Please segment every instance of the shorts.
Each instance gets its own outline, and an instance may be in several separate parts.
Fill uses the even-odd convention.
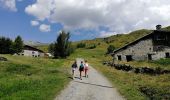
[[[76,69],[77,68],[72,68],[72,71],[75,71]]]
[[[79,68],[79,71],[84,71],[84,68]]]

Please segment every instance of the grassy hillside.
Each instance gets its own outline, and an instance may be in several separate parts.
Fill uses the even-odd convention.
[[[109,45],[113,45],[114,47],[119,48],[139,38],[150,33],[152,31],[150,30],[142,29],[140,30],[134,31],[128,34],[120,34],[114,35],[110,37],[104,38],[98,38],[91,40],[86,40],[75,42],[74,45],[78,44],[79,43],[84,43],[86,44],[86,48],[90,46],[91,45],[95,44],[97,47],[107,49],[107,48]]]
[[[63,60],[57,59],[59,60],[51,59],[37,58],[18,56],[4,55],[0,55],[2,58],[2,56],[8,59],[8,61],[4,62],[0,61],[0,99],[3,100],[53,100],[56,95],[67,85],[70,80],[68,77],[70,76],[68,67],[70,66],[71,61],[69,60]]]
[[[41,45],[39,46],[35,46],[36,48],[41,50],[47,53],[48,51],[48,45]]]

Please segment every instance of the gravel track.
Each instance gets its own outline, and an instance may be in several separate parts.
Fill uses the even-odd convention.
[[[78,68],[76,71],[74,80],[70,82],[70,83],[67,88],[64,89],[59,96],[56,97],[55,100],[126,100],[117,92],[116,88],[112,87],[111,83],[101,74],[93,68],[94,67],[89,66],[89,76],[88,78],[82,77],[82,80],[79,79],[79,73]],[[76,59],[79,67],[80,64],[80,61],[83,61],[83,59],[79,58]],[[83,75],[84,77],[84,72]]]

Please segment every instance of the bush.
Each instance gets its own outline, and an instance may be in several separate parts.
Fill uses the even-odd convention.
[[[86,44],[84,43],[79,43],[78,45],[77,43],[77,48],[85,48],[86,46]]]
[[[108,49],[107,47],[107,53],[106,54],[112,53],[115,49],[116,48],[112,45],[109,45]]]
[[[96,48],[96,45],[94,44],[89,47],[86,49],[92,49]]]

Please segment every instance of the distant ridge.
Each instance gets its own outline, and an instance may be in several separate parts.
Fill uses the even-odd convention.
[[[43,43],[36,41],[37,42],[31,41],[24,41],[24,44],[27,45],[33,46],[37,46],[50,45],[47,43]]]

